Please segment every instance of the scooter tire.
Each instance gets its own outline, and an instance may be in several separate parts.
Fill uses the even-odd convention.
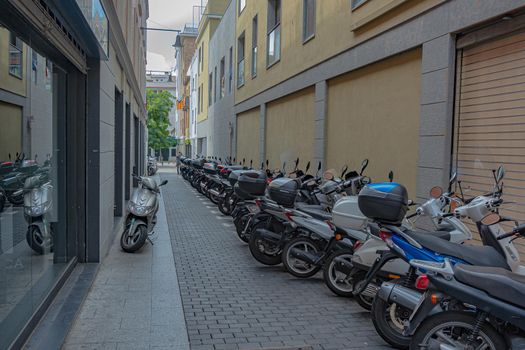
[[[390,308],[395,304],[390,304],[377,296],[372,304],[371,315],[374,326],[377,332],[382,338],[385,341],[397,349],[408,349],[411,340],[411,336],[405,336],[401,333],[403,329],[393,329],[394,324],[388,320],[391,319],[391,313]]]
[[[17,195],[11,195],[13,194],[7,196],[9,197],[7,198],[9,201],[9,202],[16,206],[19,206],[23,204],[24,203],[24,199],[23,194]]]
[[[137,251],[142,248],[146,241],[148,235],[147,232],[147,227],[144,225],[136,225],[135,232],[139,230],[138,234],[137,239],[131,242],[127,242],[127,233],[128,229],[126,228],[122,234],[120,240],[121,247],[125,252],[129,253],[133,253]]]
[[[249,247],[250,251],[255,260],[264,265],[272,266],[280,264],[282,261],[282,249],[278,249],[278,252],[275,254],[267,254],[260,249],[260,239],[256,229],[263,228],[267,228],[267,222],[261,221],[253,226],[251,236],[250,234]]]
[[[306,237],[297,237],[287,243],[283,249],[282,258],[283,264],[288,272],[292,275],[299,278],[308,278],[313,276],[317,274],[321,270],[322,266],[316,266],[303,272],[295,268],[290,260],[290,250],[299,244],[305,244],[309,245],[314,248],[318,251],[322,250],[318,245],[318,243],[310,238]]]
[[[367,297],[361,294],[354,296],[354,298],[359,305],[366,310],[370,311],[372,309],[372,305],[374,298],[370,301],[370,297]],[[365,280],[366,276],[366,272],[364,271],[358,271],[357,273],[353,274],[353,290],[357,290],[359,286],[359,282],[361,282]]]
[[[5,207],[5,205],[6,199],[4,195],[0,192],[0,213],[2,213]]]
[[[323,278],[328,288],[335,294],[342,297],[353,297],[353,287],[350,287],[349,290],[344,290],[339,287],[333,280],[334,274],[337,268],[335,260],[336,258],[344,256],[353,256],[353,250],[347,249],[336,250],[333,254],[332,253],[326,261],[323,267]]]
[[[409,350],[419,350],[428,349],[428,346],[424,343],[429,334],[437,331],[441,325],[451,324],[457,327],[462,326],[472,331],[476,321],[476,317],[470,311],[469,313],[458,311],[445,311],[429,317],[423,321],[416,331],[411,340]],[[492,344],[490,344],[490,350],[504,350],[508,348],[504,337],[502,337],[489,323],[484,323],[480,328],[479,333],[484,338],[488,338]]]
[[[219,211],[224,215],[229,216],[231,213],[230,205],[229,204],[230,196],[227,196],[223,198],[220,198],[217,204]]]
[[[38,226],[30,225],[26,232],[26,241],[31,249],[36,253],[40,255],[43,255],[47,253],[53,252],[54,243],[53,238],[54,236],[52,232],[51,232],[49,240],[47,243],[42,240],[42,234]]]

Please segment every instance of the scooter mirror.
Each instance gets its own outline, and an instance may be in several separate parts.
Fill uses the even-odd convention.
[[[368,159],[364,159],[361,165],[361,169],[360,174],[361,176],[366,168],[367,168],[369,161]]]
[[[348,171],[348,165],[344,165],[342,169],[341,178],[344,178],[345,173]]]
[[[450,186],[451,185],[456,182],[457,178],[457,172],[454,172],[451,177],[449,181]]]
[[[245,163],[245,158],[243,158],[242,163],[243,166]]]
[[[163,180],[160,185],[161,186],[163,186],[167,184],[169,182],[167,180]]]
[[[299,162],[299,158],[297,158],[295,162],[296,168],[298,166]]]
[[[504,178],[505,174],[505,169],[503,165],[500,165],[497,171],[496,180],[497,184],[498,183]]]
[[[391,170],[388,175],[389,181],[392,182],[393,182],[394,176],[394,174],[392,170]]]
[[[310,163],[311,165],[310,160],[307,164],[306,168],[305,169],[305,173],[307,173],[310,168]]]
[[[443,193],[443,189],[439,186],[434,186],[430,191],[430,196],[433,198],[439,198]]]
[[[482,217],[481,223],[488,226],[491,225],[493,225],[501,221],[501,218],[499,214],[495,213],[488,213],[483,219]]]
[[[261,165],[261,170],[265,169],[264,168],[264,162],[262,162]]]
[[[266,162],[266,166],[268,169],[269,165],[269,161],[267,158]]]
[[[318,162],[318,166],[317,170],[320,171],[322,167],[321,161]]]

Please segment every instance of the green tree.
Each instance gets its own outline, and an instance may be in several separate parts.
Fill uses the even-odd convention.
[[[148,147],[158,150],[175,146],[176,142],[169,136],[169,113],[174,104],[173,97],[168,91],[159,91],[147,90],[147,104],[148,120],[147,124],[148,128]]]

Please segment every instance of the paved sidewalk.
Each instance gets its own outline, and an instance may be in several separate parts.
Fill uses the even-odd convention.
[[[237,238],[230,218],[219,213],[216,207],[171,170],[159,175],[169,181],[163,192],[188,333],[192,350],[205,349],[244,349],[298,347],[306,349],[389,349],[374,330],[369,314],[351,300],[334,296],[324,284],[320,276],[305,280],[296,279],[284,271],[282,266],[270,267],[258,264],[252,257],[247,246]]]
[[[155,349],[188,350],[189,346],[174,262],[162,196],[161,201],[153,247],[149,242],[136,254],[125,254],[120,247],[119,237],[116,237],[108,256],[103,263],[92,287],[66,340],[63,349],[107,349],[112,350]]]

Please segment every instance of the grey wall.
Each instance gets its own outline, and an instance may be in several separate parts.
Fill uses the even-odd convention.
[[[235,42],[235,19],[236,21],[235,1],[231,1],[220,23],[212,37],[209,44],[209,57],[208,62],[209,68],[209,72],[215,72],[215,67],[217,67],[217,83],[214,87],[217,92],[217,99],[208,110],[209,126],[208,155],[224,158],[232,155],[233,149],[233,129],[231,129],[234,125],[234,93],[228,91],[229,57],[229,53],[230,47],[233,47]],[[225,96],[220,100],[220,63],[223,57],[225,58]]]

